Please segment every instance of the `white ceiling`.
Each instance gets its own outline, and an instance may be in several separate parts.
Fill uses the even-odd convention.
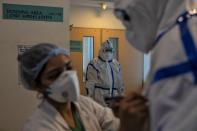
[[[108,8],[113,8],[114,6],[113,1],[115,0],[71,0],[71,5],[77,6],[81,6],[94,7],[100,7],[101,3],[106,3],[108,6]]]

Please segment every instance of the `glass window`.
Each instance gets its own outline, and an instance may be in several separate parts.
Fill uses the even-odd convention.
[[[151,59],[151,53],[147,53],[149,54],[144,54],[144,66],[143,71],[144,69],[143,74],[143,81],[145,82],[147,78],[150,68],[150,65],[151,61],[150,63]]]
[[[118,38],[114,38],[112,37],[108,39],[112,42],[115,53],[114,51],[114,58],[118,60],[118,53],[119,53],[118,49],[119,47],[118,43],[119,39]]]
[[[87,66],[89,62],[93,59],[93,53],[94,45],[94,41],[93,37],[90,37],[86,36],[84,37],[83,38],[83,81],[85,81],[86,73]]]

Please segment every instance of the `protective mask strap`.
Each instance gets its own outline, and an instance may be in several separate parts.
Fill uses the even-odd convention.
[[[188,59],[188,61],[181,63],[177,65],[174,65],[169,67],[165,67],[160,69],[156,72],[153,80],[152,83],[154,83],[161,80],[173,77],[187,73],[191,72],[193,74],[195,82],[196,85],[197,83],[197,49],[195,45],[196,45],[191,33],[189,29],[188,22],[189,19],[194,16],[197,16],[197,12],[195,13],[186,12],[178,18],[176,24],[180,25],[179,26],[180,31],[180,35],[185,52],[186,55]]]
[[[155,40],[153,45],[157,44],[163,36],[171,30],[178,24],[183,23],[181,22],[187,21],[191,18],[195,16],[197,16],[197,10],[195,11],[186,11],[179,16],[175,22],[162,31],[161,32],[157,37],[156,40]]]

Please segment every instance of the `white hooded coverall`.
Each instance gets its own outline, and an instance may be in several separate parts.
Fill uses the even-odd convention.
[[[94,99],[95,101],[104,106],[107,106],[105,99],[107,97],[111,97],[118,96],[123,94],[123,86],[122,73],[120,65],[116,59],[114,59],[112,53],[111,56],[112,58],[106,58],[105,53],[105,49],[112,48],[113,48],[112,43],[108,41],[103,44],[99,52],[99,56],[90,62],[88,65],[86,73],[86,88],[88,91],[88,95]]]
[[[192,0],[118,0],[116,3],[116,14],[123,22],[127,29],[127,37],[131,44],[139,50],[145,52],[152,50],[151,65],[151,69],[149,74],[149,78],[146,84],[144,94],[149,100],[151,127],[150,131],[197,131],[197,102],[196,104],[197,98],[197,17],[196,10],[190,10],[192,9],[187,7]],[[196,8],[196,1],[190,5]],[[189,9],[190,12],[185,12]]]

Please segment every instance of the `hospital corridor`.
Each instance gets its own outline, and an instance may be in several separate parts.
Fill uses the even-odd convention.
[[[0,0],[0,7],[0,90],[0,131],[197,131],[197,126],[195,123],[197,116],[197,107],[195,103],[197,95],[197,6],[197,0],[178,0],[174,1],[166,0],[77,0]]]

